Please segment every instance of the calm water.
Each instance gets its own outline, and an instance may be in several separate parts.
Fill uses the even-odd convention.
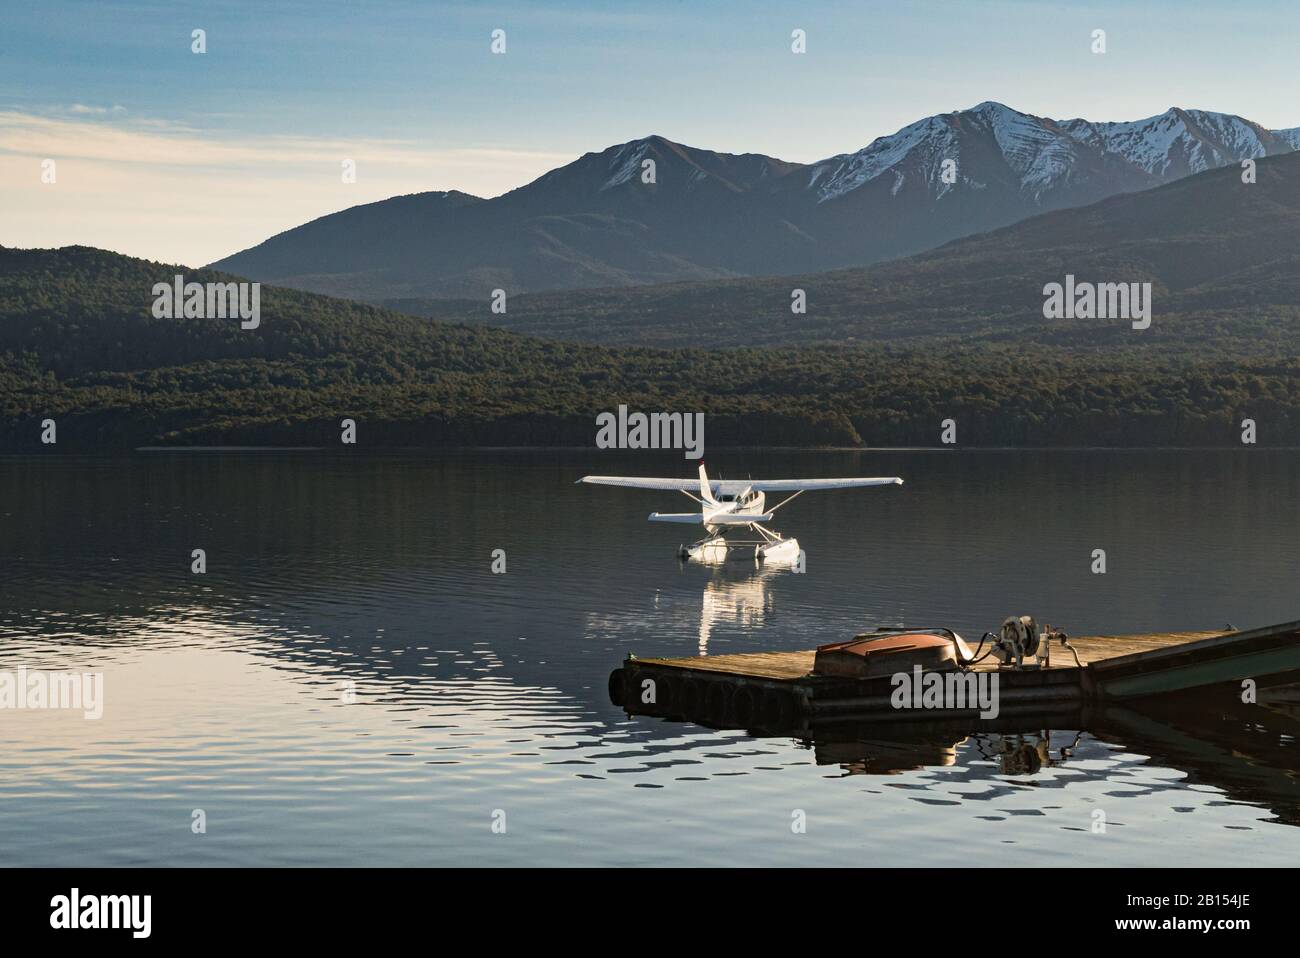
[[[847,726],[801,738],[765,738],[625,715],[607,700],[606,676],[626,656],[805,648],[879,624],[948,625],[976,637],[1011,613],[1030,612],[1075,634],[1255,626],[1300,618],[1295,547],[1300,526],[1300,453],[1252,452],[850,453],[711,455],[710,467],[726,476],[899,474],[905,487],[806,495],[783,511],[777,528],[797,535],[808,554],[808,573],[680,567],[674,554],[688,527],[647,525],[646,513],[690,507],[681,495],[574,486],[583,472],[689,475],[683,459],[571,453],[493,453],[362,458],[309,453],[142,454],[124,458],[0,458],[0,668],[103,670],[107,707],[98,722],[69,711],[0,711],[0,863],[9,865],[584,864],[1293,864],[1300,850],[1299,709],[1198,699],[1108,712],[1049,729]],[[193,548],[206,549],[207,574],[190,572]],[[1093,549],[1106,550],[1108,574],[1091,574]],[[492,550],[506,550],[507,574],[491,574]],[[191,833],[192,810],[205,811],[207,834]],[[794,810],[806,814],[807,833],[791,832]],[[493,833],[494,811],[505,812],[506,833]]]

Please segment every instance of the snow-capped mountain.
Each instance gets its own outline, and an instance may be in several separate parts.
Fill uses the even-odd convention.
[[[1273,131],[1274,135],[1285,142],[1291,145],[1292,149],[1300,149],[1300,127],[1295,128]]]
[[[853,152],[813,163],[785,177],[777,190],[806,200],[807,211],[786,214],[803,230],[818,238],[823,268],[857,265],[917,252],[959,237],[1000,227],[1042,212],[1091,203],[1116,194],[1151,188],[1206,169],[1300,149],[1300,139],[1291,131],[1272,132],[1236,115],[1173,108],[1155,117],[1129,122],[1062,121],[1027,114],[988,100],[970,109],[928,117]]]
[[[875,141],[860,151],[830,158],[807,167],[807,185],[821,202],[837,199],[882,176],[888,176],[894,196],[909,184],[929,190],[937,198],[951,192],[958,182],[980,190],[1002,174],[1003,163],[1022,191],[1052,207],[1051,192],[1102,175],[1141,189],[1245,159],[1277,154],[1300,148],[1297,130],[1269,131],[1248,120],[1229,114],[1173,108],[1157,116],[1130,122],[1096,122],[1080,119],[1059,121],[1023,113],[988,100],[968,110],[929,117]],[[949,181],[941,177],[943,161],[954,161]],[[1112,185],[1096,183],[1102,192],[1113,192]]]
[[[1240,116],[1180,108],[1137,121],[1053,120],[987,101],[969,109],[927,117],[855,151],[806,165],[757,154],[717,153],[650,136],[589,153],[505,195],[487,201],[453,193],[399,197],[323,217],[212,265],[263,281],[337,295],[382,301],[457,296],[484,297],[495,287],[517,292],[813,271],[867,263],[913,253],[1051,210],[1091,203],[1116,194],[1147,189],[1208,169],[1300,149],[1300,128],[1270,131]]]
[[[1061,125],[1071,136],[1119,156],[1135,167],[1156,178],[1167,179],[1199,172],[1245,159],[1287,152],[1295,148],[1291,141],[1238,116],[1203,111],[1172,108],[1163,114],[1140,121],[1121,123],[1092,123],[1082,120],[1073,120]]]
[[[841,155],[813,164],[808,175],[808,187],[814,191],[819,203],[837,199],[888,173],[891,178],[891,195],[896,195],[909,185],[930,190],[937,198],[948,193],[960,182],[978,189],[989,185],[980,179],[975,165],[995,155],[1029,192],[1042,192],[1079,165],[1084,149],[1054,121],[1028,116],[994,102],[986,102],[966,111],[929,117],[875,141],[857,153]],[[942,175],[945,162],[951,164],[947,179]]]

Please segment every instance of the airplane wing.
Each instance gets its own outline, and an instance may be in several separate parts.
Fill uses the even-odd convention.
[[[707,480],[714,495],[735,495],[747,489],[766,492],[807,491],[885,485],[898,485],[903,483],[903,479],[896,477],[865,478],[784,479],[778,480]],[[659,490],[697,492],[700,488],[699,480],[666,478],[601,476],[585,476],[577,481],[581,483]]]
[[[809,491],[885,485],[902,485],[903,479],[896,477],[879,477],[875,478],[843,478],[760,480],[715,480],[710,484],[721,487],[720,494],[735,494],[751,487],[754,491],[771,492]]]
[[[694,479],[655,478],[637,477],[598,476],[584,476],[576,482],[591,484],[649,489],[677,491],[699,491],[699,481]]]

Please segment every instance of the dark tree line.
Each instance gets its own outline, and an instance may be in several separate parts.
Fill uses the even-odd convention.
[[[81,247],[52,251],[0,251],[0,451],[40,450],[40,422],[57,420],[60,452],[157,444],[338,444],[340,419],[355,418],[363,445],[591,445],[597,413],[625,404],[636,410],[706,412],[706,443],[717,445],[936,445],[943,419],[955,419],[959,445],[1237,445],[1243,418],[1256,420],[1260,445],[1300,445],[1300,360],[1170,354],[1151,349],[1100,353],[1061,345],[1004,343],[719,350],[616,348],[537,339],[492,329],[440,323],[341,300],[278,289],[263,289],[261,328],[243,331],[236,320],[157,320],[150,315],[151,287],[176,269]]]

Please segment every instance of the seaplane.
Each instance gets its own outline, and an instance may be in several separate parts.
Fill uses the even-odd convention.
[[[706,563],[723,562],[738,550],[744,557],[752,546],[752,557],[759,562],[794,564],[802,554],[797,540],[764,527],[778,510],[806,491],[903,484],[903,479],[896,477],[753,480],[710,479],[702,462],[697,480],[668,478],[609,476],[584,476],[576,483],[681,492],[700,504],[699,512],[681,513],[650,513],[649,521],[703,526],[706,536],[697,542],[679,547],[679,558]],[[766,493],[794,493],[770,508],[766,508]],[[753,532],[759,539],[739,540],[727,536],[741,531]]]

